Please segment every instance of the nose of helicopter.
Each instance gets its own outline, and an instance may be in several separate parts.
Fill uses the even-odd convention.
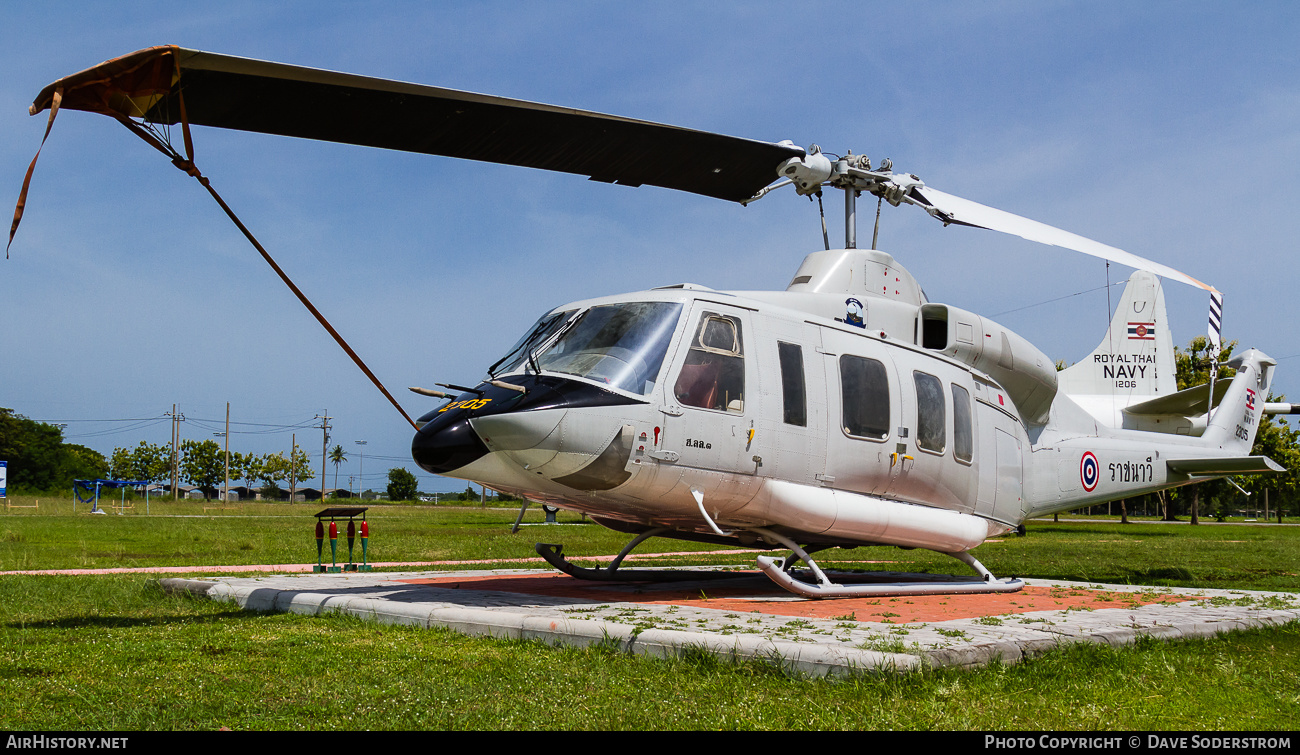
[[[512,462],[526,469],[539,467],[554,458],[560,450],[554,439],[555,430],[568,410],[585,407],[598,407],[643,403],[588,384],[557,377],[510,376],[527,390],[523,393],[484,383],[452,402],[422,416],[417,424],[420,428],[412,442],[412,458],[422,468],[430,473],[454,476],[456,472],[493,452],[503,452]],[[610,439],[603,422],[590,427],[573,428],[568,435],[568,444],[582,456],[598,455]],[[600,437],[584,437],[598,427]]]
[[[469,464],[486,455],[488,449],[470,423],[468,413],[462,412],[441,422],[443,418],[423,425],[412,441],[412,458],[422,469],[435,474],[448,474]]]
[[[484,419],[500,415],[515,416],[522,411],[531,414],[528,410],[563,402],[555,397],[552,389],[533,378],[526,381],[526,392],[522,393],[486,384],[461,395],[454,401],[421,417],[417,424],[420,428],[412,442],[412,457],[420,467],[431,473],[449,475],[487,455],[493,450],[486,441],[495,427],[490,425],[488,432],[475,426]]]

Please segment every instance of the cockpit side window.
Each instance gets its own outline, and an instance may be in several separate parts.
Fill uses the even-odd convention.
[[[675,396],[683,405],[738,414],[744,412],[745,370],[741,324],[738,318],[709,312],[704,312],[692,340],[689,351],[674,388]]]

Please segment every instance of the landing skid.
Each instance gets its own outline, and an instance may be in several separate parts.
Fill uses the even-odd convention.
[[[770,542],[778,542],[791,549],[792,555],[784,560],[760,555],[756,561],[761,571],[780,587],[799,596],[810,598],[874,597],[908,595],[966,594],[1017,592],[1024,588],[1024,582],[1019,579],[998,580],[977,560],[967,552],[948,553],[977,571],[980,576],[964,578],[942,575],[895,573],[836,575],[842,579],[852,580],[856,584],[839,584],[832,581],[813,560],[810,554],[833,546],[823,545],[804,548],[783,535],[763,528],[750,528]],[[669,528],[655,528],[638,535],[630,541],[605,569],[595,569],[576,566],[563,557],[563,545],[535,543],[535,551],[556,569],[575,578],[594,581],[617,582],[683,582],[707,579],[752,577],[752,573],[729,571],[652,570],[619,571],[619,567],[626,556],[644,540],[667,532]],[[810,573],[815,582],[797,578],[791,568],[801,560],[808,568],[802,573]],[[866,582],[880,578],[895,579],[888,582]]]
[[[980,573],[978,578],[938,577],[926,574],[890,575],[906,578],[896,582],[845,585],[832,582],[813,560],[809,552],[781,534],[760,527],[752,530],[785,545],[794,553],[790,558],[781,560],[765,556],[757,557],[758,567],[775,583],[794,594],[810,598],[878,597],[906,595],[967,594],[1016,592],[1024,588],[1024,582],[1019,579],[998,580],[976,559],[967,552],[947,553]],[[795,578],[790,568],[799,561],[805,562],[817,582],[806,581]]]
[[[818,566],[811,555],[797,543],[775,531],[753,527],[755,532],[782,544],[794,553],[789,558],[779,561],[770,556],[758,556],[758,566],[768,578],[792,593],[810,598],[878,598],[891,595],[940,595],[982,593],[1013,593],[1024,588],[1024,580],[998,580],[973,556],[964,551],[948,555],[980,573],[978,577],[953,577],[946,581],[931,574],[906,574],[905,580],[864,585],[837,585]],[[817,582],[798,581],[789,570],[798,560],[807,563]]]
[[[621,555],[608,567],[601,569],[588,568],[576,566],[563,557],[563,545],[540,543],[535,543],[535,551],[553,567],[574,578],[595,581],[627,583],[634,582],[682,582],[724,578],[754,578],[753,572],[723,571],[656,570],[647,569],[638,569],[634,571],[621,571],[617,568],[622,559]]]
[[[966,594],[1016,592],[1024,588],[1024,582],[1018,579],[998,580],[985,580],[978,577],[962,578],[944,575],[889,573],[888,577],[897,581],[853,584],[839,584],[831,581],[822,574],[824,581],[811,582],[797,578],[791,570],[787,570],[782,559],[762,556],[757,557],[759,569],[780,587],[800,596],[810,598],[842,598],[911,596],[922,595]],[[870,579],[870,574],[844,574],[849,579]]]

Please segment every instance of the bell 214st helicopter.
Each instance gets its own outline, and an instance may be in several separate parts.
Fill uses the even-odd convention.
[[[32,115],[51,109],[45,137],[59,108],[109,114],[200,181],[239,223],[194,163],[191,124],[317,139],[554,170],[630,186],[654,185],[747,204],[784,185],[807,197],[831,187],[845,192],[845,248],[809,253],[783,291],[720,291],[689,283],[565,304],[544,314],[477,385],[411,390],[446,401],[414,422],[413,459],[424,469],[583,514],[633,538],[608,569],[584,569],[567,562],[559,546],[537,545],[549,562],[575,577],[614,580],[699,578],[699,573],[618,569],[624,556],[648,537],[665,537],[792,553],[788,558],[757,557],[759,568],[782,587],[808,597],[1015,591],[1023,581],[995,578],[969,552],[989,538],[1016,529],[1032,517],[1235,474],[1283,471],[1276,462],[1249,453],[1263,413],[1291,412],[1290,405],[1265,404],[1276,362],[1253,348],[1233,358],[1232,381],[1177,392],[1173,348],[1158,276],[1202,288],[1211,294],[1211,339],[1217,344],[1218,291],[1169,267],[1069,233],[934,190],[917,177],[853,153],[838,156],[786,142],[762,142],[560,107],[170,47],[156,47],[114,59],[46,86],[30,108]],[[1028,341],[990,319],[928,299],[913,276],[888,252],[856,248],[856,202],[864,191],[892,205],[916,205],[941,222],[998,230],[1136,267],[1101,346],[1064,372]],[[933,577],[869,583],[822,571],[812,554],[824,549],[882,545],[927,549],[956,557],[978,572],[979,578]],[[240,223],[240,228],[346,350],[353,353]],[[168,138],[179,123],[184,152]]]

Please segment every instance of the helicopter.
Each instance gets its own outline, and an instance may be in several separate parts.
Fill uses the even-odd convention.
[[[554,544],[535,546],[551,565],[577,578],[612,581],[699,579],[698,571],[619,570],[624,557],[648,538],[663,537],[769,551],[789,550],[788,557],[756,556],[758,568],[786,591],[809,598],[1017,591],[1024,580],[994,577],[970,552],[988,539],[1019,529],[1029,518],[1232,475],[1285,471],[1274,460],[1249,454],[1263,414],[1295,413],[1293,406],[1266,402],[1277,361],[1252,348],[1234,357],[1232,380],[1178,392],[1174,384],[1174,356],[1160,278],[1198,287],[1211,295],[1210,338],[1217,346],[1222,297],[1213,287],[1155,261],[931,188],[920,178],[859,154],[833,155],[789,141],[764,142],[550,105],[166,46],[137,51],[53,82],[40,93],[28,112],[50,111],[46,139],[60,108],[108,114],[202,183],[272,267],[413,426],[412,458],[422,469],[584,515],[632,538],[606,569],[579,568]],[[685,283],[564,304],[544,313],[476,385],[410,389],[444,402],[413,420],[236,217],[194,163],[191,125],[260,132],[567,172],[628,186],[652,185],[748,205],[785,186],[811,199],[830,189],[844,192],[844,247],[808,253],[783,291],[726,291]],[[1027,340],[987,317],[928,299],[919,282],[891,253],[857,247],[857,200],[864,192],[891,206],[913,205],[943,223],[991,229],[1135,267],[1100,346],[1083,361],[1063,370]],[[813,554],[828,549],[874,546],[928,549],[961,560],[979,576],[896,575],[884,582],[824,571]],[[21,218],[34,158],[15,212],[10,244]],[[178,124],[184,144],[173,146],[170,127]]]

